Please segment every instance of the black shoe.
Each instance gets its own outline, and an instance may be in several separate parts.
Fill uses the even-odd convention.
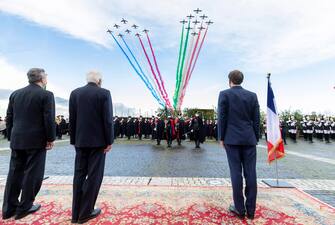
[[[254,218],[254,214],[248,214],[247,212],[247,218],[251,220],[255,219]]]
[[[95,209],[93,211],[89,216],[89,217],[83,219],[79,219],[77,222],[78,224],[82,224],[88,222],[88,221],[93,219],[97,217],[101,214],[101,209],[99,208]]]
[[[9,219],[14,216],[15,216],[15,212],[11,212],[13,213],[9,213],[5,215],[2,215],[2,219],[5,220]]]
[[[230,205],[228,210],[234,214],[236,216],[241,219],[244,219],[245,215],[243,212],[243,214],[237,211],[237,209],[232,205]]]
[[[71,223],[74,224],[78,223],[78,220],[75,220],[73,219],[72,218]]]
[[[27,211],[16,215],[15,220],[18,220],[23,218],[38,211],[41,207],[41,205],[40,204],[36,204],[34,205]]]

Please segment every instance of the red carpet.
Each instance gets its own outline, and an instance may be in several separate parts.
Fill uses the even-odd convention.
[[[159,186],[155,187],[141,186],[114,186],[104,185],[101,190],[97,205],[102,208],[103,214],[96,219],[91,221],[90,224],[156,224],[177,225],[196,224],[200,225],[229,224],[266,224],[270,225],[279,224],[284,225],[311,224],[315,225],[319,224],[334,225],[335,217],[335,210],[300,191],[293,189],[279,189],[259,188],[257,211],[255,221],[237,219],[226,210],[231,202],[231,189],[224,187],[173,187]],[[18,221],[12,219],[4,221],[0,220],[0,224],[32,224],[37,225],[42,224],[70,224],[72,188],[72,185],[44,185],[36,201],[42,204],[42,209],[35,214]],[[1,194],[4,187],[0,187]]]

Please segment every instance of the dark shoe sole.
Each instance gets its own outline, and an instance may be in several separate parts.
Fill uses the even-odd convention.
[[[230,212],[240,219],[244,219],[245,218],[245,214],[241,214],[237,212],[235,208],[233,208],[230,206],[228,210],[230,211],[228,212]]]
[[[97,213],[89,216],[88,218],[82,219],[80,221],[80,219],[76,222],[79,224],[83,224],[91,220],[96,218],[101,214],[101,210],[99,209]]]
[[[9,219],[15,216],[15,213],[12,214],[8,216],[3,216],[2,219],[5,220]]]
[[[87,219],[82,220],[78,220],[77,223],[79,224],[83,224],[89,221],[98,217],[100,215],[95,215],[97,216],[87,218]]]
[[[17,215],[16,214],[15,220],[19,220],[24,218],[25,217],[38,211],[39,209],[40,211],[41,205],[37,205],[37,208],[33,210],[28,210],[27,212]]]
[[[254,215],[247,215],[247,218],[251,220],[255,219],[254,218]]]

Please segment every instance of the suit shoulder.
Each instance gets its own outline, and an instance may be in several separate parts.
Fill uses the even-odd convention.
[[[255,96],[253,97],[257,97],[257,94],[254,92],[250,91],[246,89],[243,89],[244,91],[250,95]]]
[[[219,94],[220,95],[227,95],[225,94],[229,93],[230,89],[224,89],[226,90],[221,90]]]
[[[70,96],[71,95],[73,95],[79,92],[83,89],[83,87],[80,87],[75,89],[71,92]]]
[[[109,90],[104,88],[100,88],[100,92],[105,96],[111,96],[111,94]]]
[[[11,93],[9,99],[13,99],[14,98],[18,95],[26,93],[28,90],[29,92],[29,86],[27,86],[16,90]]]
[[[17,89],[19,90],[16,90],[11,93],[9,98],[11,99],[12,98],[19,92],[20,92],[21,89]]]
[[[110,90],[103,88],[101,88],[102,91],[107,94],[110,94]]]
[[[54,97],[54,96],[53,92],[46,90],[44,91],[45,95],[46,95],[50,97]]]

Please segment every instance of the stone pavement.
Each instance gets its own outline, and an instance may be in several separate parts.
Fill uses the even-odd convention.
[[[188,186],[211,187],[230,187],[231,183],[230,178],[210,178],[188,177],[118,177],[106,176],[103,181],[103,185],[110,185],[143,186]],[[292,185],[297,189],[302,190],[317,198],[327,204],[335,208],[335,180],[326,180],[318,179],[320,180],[308,179],[282,179],[280,180],[285,181]],[[47,176],[43,184],[72,184],[73,176]],[[258,186],[264,188],[269,187],[262,182],[263,179],[258,179]],[[6,176],[0,176],[0,185],[5,186]]]

